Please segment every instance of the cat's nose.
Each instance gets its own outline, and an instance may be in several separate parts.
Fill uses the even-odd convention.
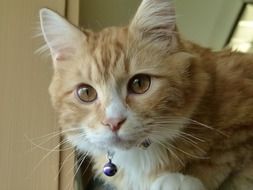
[[[110,128],[113,132],[117,132],[121,127],[122,125],[126,120],[126,118],[124,117],[121,117],[117,118],[105,118],[105,119],[102,123],[105,125],[110,127]]]

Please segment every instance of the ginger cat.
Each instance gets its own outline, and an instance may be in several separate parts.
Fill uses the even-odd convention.
[[[253,189],[253,55],[228,51],[214,52],[183,39],[176,28],[175,10],[172,3],[165,0],[143,0],[133,19],[127,27],[110,27],[96,33],[89,30],[82,31],[51,10],[45,9],[40,10],[41,27],[42,32],[53,60],[54,74],[50,88],[50,92],[53,104],[59,115],[60,124],[67,139],[73,146],[92,157],[94,170],[99,177],[119,190],[248,190]],[[112,162],[118,167],[118,171],[113,177],[108,177],[103,174],[103,165],[108,162],[107,151],[113,153]]]

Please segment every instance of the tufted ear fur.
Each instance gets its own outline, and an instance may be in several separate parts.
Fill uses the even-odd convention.
[[[141,40],[146,40],[147,43],[153,43],[157,42],[163,48],[168,46],[175,46],[176,30],[175,8],[170,0],[143,0],[137,11],[136,15],[134,17],[130,25],[130,32],[135,36]]]
[[[44,8],[40,10],[40,22],[42,33],[46,42],[47,48],[50,49],[51,54],[54,62],[61,61],[68,59],[76,55],[80,49],[81,46],[85,39],[85,35],[79,30],[62,17],[56,13],[48,9]]]

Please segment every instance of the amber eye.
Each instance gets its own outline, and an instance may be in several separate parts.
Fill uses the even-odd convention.
[[[78,86],[76,90],[76,94],[79,99],[83,102],[93,102],[97,97],[97,93],[95,89],[91,86],[86,84],[82,84]]]
[[[128,90],[130,93],[141,94],[145,93],[149,88],[150,86],[151,80],[149,75],[143,74],[138,74],[131,78],[128,84]]]

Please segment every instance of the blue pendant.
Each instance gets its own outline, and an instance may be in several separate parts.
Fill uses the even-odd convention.
[[[114,155],[114,152],[111,151],[107,151],[107,157],[109,161],[109,162],[104,165],[103,171],[105,175],[110,177],[113,176],[117,173],[117,167],[113,162],[112,164],[112,159]]]
[[[104,165],[103,171],[105,175],[110,177],[114,176],[117,172],[117,166],[116,165],[112,163],[111,159],[110,158],[108,163]]]

